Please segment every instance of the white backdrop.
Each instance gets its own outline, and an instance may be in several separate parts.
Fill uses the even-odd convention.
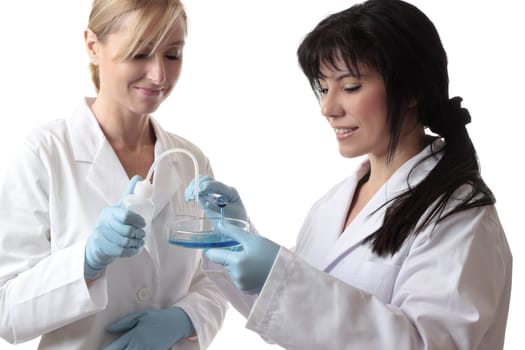
[[[347,176],[357,161],[340,158],[333,134],[320,114],[317,102],[296,62],[295,50],[303,36],[328,14],[346,8],[357,1],[329,0],[271,0],[261,1],[225,0],[185,0],[190,22],[182,77],[172,96],[155,114],[164,127],[197,143],[210,158],[217,178],[238,188],[253,221],[262,234],[286,246],[292,246],[297,232],[310,205],[336,182]],[[498,209],[514,255],[513,293],[507,331],[506,350],[518,349],[525,320],[523,303],[525,263],[520,244],[525,231],[518,220],[525,195],[520,170],[525,148],[519,140],[524,126],[523,93],[525,55],[523,41],[524,25],[518,9],[519,1],[411,0],[435,22],[448,53],[452,95],[461,95],[473,118],[469,130],[479,153],[483,177],[496,194]],[[0,96],[3,127],[0,131],[0,177],[4,172],[13,150],[30,129],[53,119],[67,117],[84,95],[93,95],[83,41],[83,33],[91,4],[90,0],[30,0],[5,2],[0,10],[1,77]],[[271,349],[258,336],[244,328],[244,319],[231,307],[224,325],[210,349]],[[13,347],[0,339],[0,349],[36,349],[37,340]]]

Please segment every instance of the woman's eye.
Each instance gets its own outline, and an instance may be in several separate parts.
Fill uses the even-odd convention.
[[[172,60],[177,60],[181,58],[182,56],[182,48],[178,47],[172,47],[172,48],[164,52],[164,55],[167,59]]]
[[[145,53],[140,53],[135,55],[134,54],[133,59],[137,59],[138,60],[147,58],[149,55]]]
[[[361,87],[361,85],[347,85],[349,86],[345,86],[344,89],[345,92],[354,92],[360,89]]]
[[[328,88],[319,87],[317,92],[318,92],[319,95],[322,96],[326,95],[327,91],[328,93]]]
[[[181,55],[182,54],[179,53],[175,54],[166,54],[166,58],[170,60],[176,60],[180,59]]]

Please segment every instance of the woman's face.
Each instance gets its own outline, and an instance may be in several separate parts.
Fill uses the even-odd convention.
[[[337,70],[330,66],[321,65],[321,73],[326,77],[320,80],[321,112],[327,119],[334,131],[339,145],[339,150],[342,156],[350,158],[368,154],[378,158],[386,158],[388,147],[390,130],[387,124],[387,108],[385,86],[381,75],[377,72],[364,66],[360,66],[361,77],[356,77],[346,70]],[[341,62],[340,67],[346,67]]]
[[[86,39],[92,62],[98,66],[100,78],[100,87],[97,99],[99,104],[103,103],[107,108],[133,114],[144,115],[154,112],[169,95],[179,78],[182,64],[182,54],[184,43],[185,33],[184,24],[178,21],[162,45],[152,53],[146,52],[124,60],[119,60],[115,58],[127,40],[133,21],[130,20],[137,14],[133,12],[124,19],[118,30],[106,36],[103,41],[99,41],[92,32],[90,36],[94,38],[90,41],[88,32]]]

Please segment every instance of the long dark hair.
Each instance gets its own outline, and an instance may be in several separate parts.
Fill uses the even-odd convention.
[[[394,254],[411,233],[416,234],[435,219],[439,221],[450,215],[470,208],[494,204],[495,198],[480,176],[477,154],[465,126],[470,120],[470,114],[461,104],[460,96],[449,99],[448,84],[447,57],[436,28],[426,15],[414,6],[400,0],[370,0],[329,16],[318,24],[305,38],[298,49],[299,64],[315,92],[319,91],[319,82],[323,77],[319,67],[324,63],[338,70],[337,62],[341,60],[349,71],[359,77],[359,65],[363,64],[375,69],[382,75],[385,84],[387,103],[387,118],[390,130],[388,153],[389,160],[393,157],[404,121],[402,111],[409,102],[416,105],[419,122],[445,141],[443,149],[433,149],[431,157],[440,152],[441,159],[426,178],[389,202],[382,227],[367,239],[373,246],[373,251],[379,255]],[[445,212],[446,205],[456,190],[465,185],[469,185],[470,192],[453,208]]]

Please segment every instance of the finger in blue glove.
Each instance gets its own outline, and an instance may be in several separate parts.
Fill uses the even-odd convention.
[[[265,238],[246,231],[227,223],[221,223],[217,228],[223,234],[230,237],[239,242],[242,246],[242,250],[236,251],[214,248],[208,249],[204,252],[210,260],[224,266],[233,282],[239,289],[249,294],[256,294],[260,292],[265,283],[280,248],[279,245]]]
[[[178,307],[174,307],[160,310],[141,311],[129,314],[106,327],[106,331],[113,333],[125,333],[103,350],[138,349],[167,349],[183,338],[192,336],[195,332],[192,322],[184,310]]]

